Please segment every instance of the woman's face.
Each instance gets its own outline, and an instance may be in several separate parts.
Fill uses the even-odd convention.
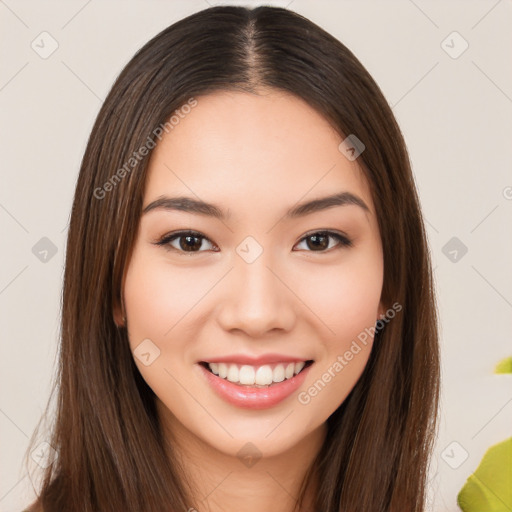
[[[129,339],[137,368],[157,396],[158,410],[166,426],[176,432],[184,432],[233,457],[249,441],[265,456],[277,455],[312,437],[347,397],[367,363],[373,340],[369,332],[385,309],[380,303],[383,280],[383,258],[379,229],[370,191],[356,160],[351,161],[338,149],[342,139],[321,115],[297,97],[268,89],[261,96],[225,91],[198,97],[197,103],[160,141],[151,155],[143,203],[143,213],[133,253],[125,275],[124,298]],[[314,203],[320,199],[340,194],[337,201]],[[119,323],[122,313],[116,308],[115,317]]]

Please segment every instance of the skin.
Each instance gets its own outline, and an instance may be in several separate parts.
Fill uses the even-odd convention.
[[[195,505],[199,510],[292,511],[304,473],[323,443],[327,418],[340,406],[359,378],[369,358],[372,338],[350,362],[307,404],[299,403],[297,394],[310,388],[366,328],[372,327],[386,308],[380,302],[383,280],[383,255],[378,225],[369,186],[356,160],[351,162],[337,149],[343,139],[323,117],[302,100],[282,91],[260,90],[259,95],[224,91],[197,97],[198,105],[158,143],[151,157],[144,195],[144,207],[162,196],[184,195],[216,204],[230,215],[224,220],[188,212],[154,209],[142,216],[133,252],[125,273],[123,297],[131,351],[148,338],[161,352],[148,367],[133,357],[143,377],[156,394],[160,420],[182,459],[184,470],[198,490]],[[270,351],[315,361],[300,389],[274,407],[262,410],[241,409],[224,401],[206,383],[196,362],[230,354],[262,355]],[[368,212],[355,205],[336,206],[298,218],[286,219],[283,214],[298,203],[343,191],[358,195],[369,208]],[[185,252],[178,237],[166,247],[154,244],[166,234],[188,228],[202,233],[196,252]],[[347,235],[354,246],[344,247],[330,237],[324,247],[316,250],[304,235],[327,229]],[[247,236],[252,236],[264,251],[249,265],[235,250]],[[253,467],[246,467],[236,454],[248,441],[254,444],[263,456]],[[123,312],[117,307],[113,316],[118,324],[123,324]],[[307,501],[311,502],[314,490],[308,490]]]

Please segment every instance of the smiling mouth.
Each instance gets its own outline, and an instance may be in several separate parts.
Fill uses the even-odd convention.
[[[200,362],[199,364],[216,376],[222,379],[238,385],[242,387],[268,388],[287,380],[291,379],[313,364],[314,360],[308,360],[296,362],[267,364],[256,366],[244,364],[226,363],[209,363],[205,361]]]

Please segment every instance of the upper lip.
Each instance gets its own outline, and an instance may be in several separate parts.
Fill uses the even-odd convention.
[[[270,353],[259,356],[239,355],[229,355],[204,359],[200,362],[213,363],[229,363],[256,366],[260,366],[265,364],[293,362],[307,361],[311,359],[292,356]]]

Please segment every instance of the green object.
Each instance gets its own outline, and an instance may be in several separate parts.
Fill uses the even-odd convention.
[[[468,479],[458,495],[457,500],[459,507],[465,512],[512,512],[512,437],[504,441],[490,447],[485,454],[476,470]]]
[[[494,373],[500,374],[507,373],[512,373],[512,357],[508,357],[499,362],[496,367],[494,371]]]

